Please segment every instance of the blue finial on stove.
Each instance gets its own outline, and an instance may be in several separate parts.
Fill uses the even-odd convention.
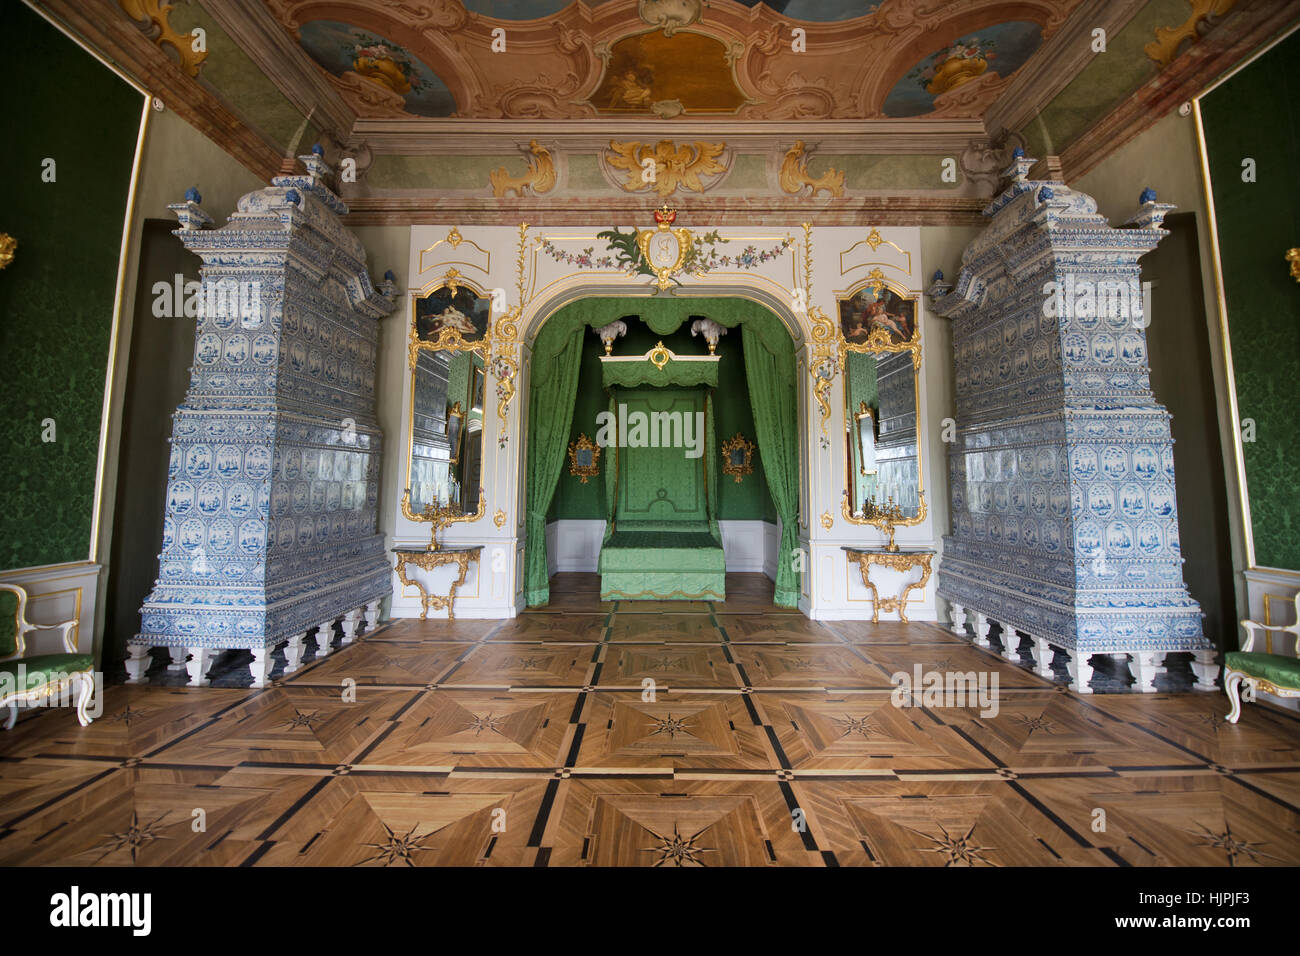
[[[202,199],[201,195],[196,187],[192,187],[185,192],[185,198],[188,202],[192,202],[196,204],[201,204]]]
[[[324,153],[324,149],[320,143],[315,143],[311,148],[311,153],[315,155],[323,157]]]
[[[933,274],[932,281],[938,282],[944,280],[944,274],[942,270],[936,269]]]
[[[300,203],[300,196],[297,190],[293,189],[288,189],[285,194],[285,200],[288,202],[296,205]]]
[[[1021,159],[1025,157],[1024,149],[1018,146],[1013,149],[1012,158],[1015,159]]]
[[[1157,195],[1155,190],[1149,186],[1144,188],[1139,197],[1139,203],[1145,205],[1146,203],[1156,201]]]
[[[394,272],[390,269],[384,273],[384,279],[388,281],[395,281],[396,277]]]
[[[1038,194],[1038,202],[1045,202],[1054,198],[1054,193],[1051,188],[1047,186],[1040,187]]]

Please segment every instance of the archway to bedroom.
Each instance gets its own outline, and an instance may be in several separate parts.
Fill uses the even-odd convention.
[[[734,296],[583,297],[563,304],[534,329],[527,389],[527,439],[521,462],[526,519],[524,589],[528,607],[558,610],[596,608],[706,610],[717,607],[796,608],[800,589],[798,562],[780,559],[797,550],[800,444],[796,364],[799,334],[768,307]]]

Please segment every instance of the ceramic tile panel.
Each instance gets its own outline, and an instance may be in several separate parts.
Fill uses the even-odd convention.
[[[1150,389],[1138,262],[1167,233],[1159,227],[1169,207],[1144,191],[1138,214],[1121,228],[1112,228],[1089,197],[1057,182],[1031,182],[1025,175],[1033,161],[1018,156],[1007,173],[1012,183],[985,211],[990,225],[964,253],[962,270],[954,286],[935,276],[934,311],[952,320],[958,429],[949,460],[953,532],[946,538],[937,592],[960,607],[1085,656],[1094,652],[1205,652],[1213,646],[1202,634],[1200,610],[1182,583],[1170,418]]]
[[[142,608],[142,628],[133,645],[264,649],[388,594],[391,574],[376,518],[382,439],[374,410],[378,320],[393,310],[393,300],[371,284],[361,244],[339,221],[346,207],[322,182],[329,172],[319,155],[301,157],[308,174],[274,178],[272,186],[243,196],[228,225],[214,230],[195,193],[173,206],[183,227],[174,234],[203,260],[203,307],[196,326],[194,361],[189,390],[174,419],[158,582]]]

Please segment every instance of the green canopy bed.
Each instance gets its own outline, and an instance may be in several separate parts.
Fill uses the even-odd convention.
[[[718,363],[727,361],[725,345],[718,356],[658,355],[604,356],[600,375],[618,431],[610,433],[602,464],[607,526],[598,562],[604,599],[725,599],[725,564],[717,517],[717,475],[720,465],[713,415]],[[546,538],[547,515],[566,461],[583,349],[600,347],[587,330],[603,328],[620,317],[636,317],[657,336],[668,337],[690,319],[704,317],[741,333],[748,395],[725,397],[750,403],[766,487],[782,527],[774,597],[777,606],[797,607],[800,590],[797,565],[787,557],[798,549],[798,432],[794,340],[772,311],[740,298],[668,298],[618,297],[582,299],[564,306],[546,321],[533,343],[529,390],[526,490],[525,595],[530,607],[550,602]],[[679,442],[638,440],[635,413],[670,429],[691,429],[683,438],[697,438],[698,422],[703,421],[703,454],[693,458]]]
[[[712,393],[717,384],[719,356],[678,356],[660,344],[644,356],[602,356],[602,382],[609,396],[611,422],[617,423],[608,435],[613,465],[605,470],[610,515],[598,562],[602,600],[725,600],[725,560],[717,518],[716,451],[712,411]]]

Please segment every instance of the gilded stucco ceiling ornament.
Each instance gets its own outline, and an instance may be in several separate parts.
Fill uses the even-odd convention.
[[[1186,40],[1195,45],[1216,20],[1228,13],[1236,4],[1237,0],[1188,0],[1193,10],[1183,23],[1174,27],[1160,27],[1156,29],[1156,39],[1144,46],[1144,52],[1162,68],[1167,66],[1177,57],[1179,49]]]
[[[705,0],[638,0],[638,16],[646,23],[653,27],[661,28],[664,35],[670,37],[679,29],[702,20]]]
[[[601,154],[607,167],[624,172],[624,180],[618,184],[627,192],[653,190],[663,197],[667,197],[680,187],[688,191],[702,192],[718,183],[728,168],[720,159],[727,144],[698,142],[679,145],[669,140],[662,140],[652,146],[638,142],[611,141],[608,149]]]
[[[803,193],[806,189],[808,198],[815,198],[819,190],[826,190],[832,197],[839,198],[844,195],[844,171],[828,168],[821,176],[813,177],[807,171],[809,153],[803,141],[796,141],[792,147],[786,152],[779,171],[778,178],[779,187],[786,193],[791,195]]]
[[[189,76],[196,77],[208,54],[206,50],[198,51],[194,50],[195,40],[193,34],[180,34],[173,29],[167,19],[173,5],[159,0],[119,0],[120,7],[138,24],[148,22],[141,29],[148,34],[157,30],[157,36],[151,38],[161,51],[164,44],[170,46],[178,55],[181,67]]]
[[[527,149],[528,165],[524,173],[518,176],[512,176],[504,166],[491,170],[489,176],[493,196],[500,198],[511,192],[522,199],[526,194],[525,190],[531,190],[532,195],[542,195],[554,189],[558,178],[550,151],[541,145],[535,140],[531,140]]]

